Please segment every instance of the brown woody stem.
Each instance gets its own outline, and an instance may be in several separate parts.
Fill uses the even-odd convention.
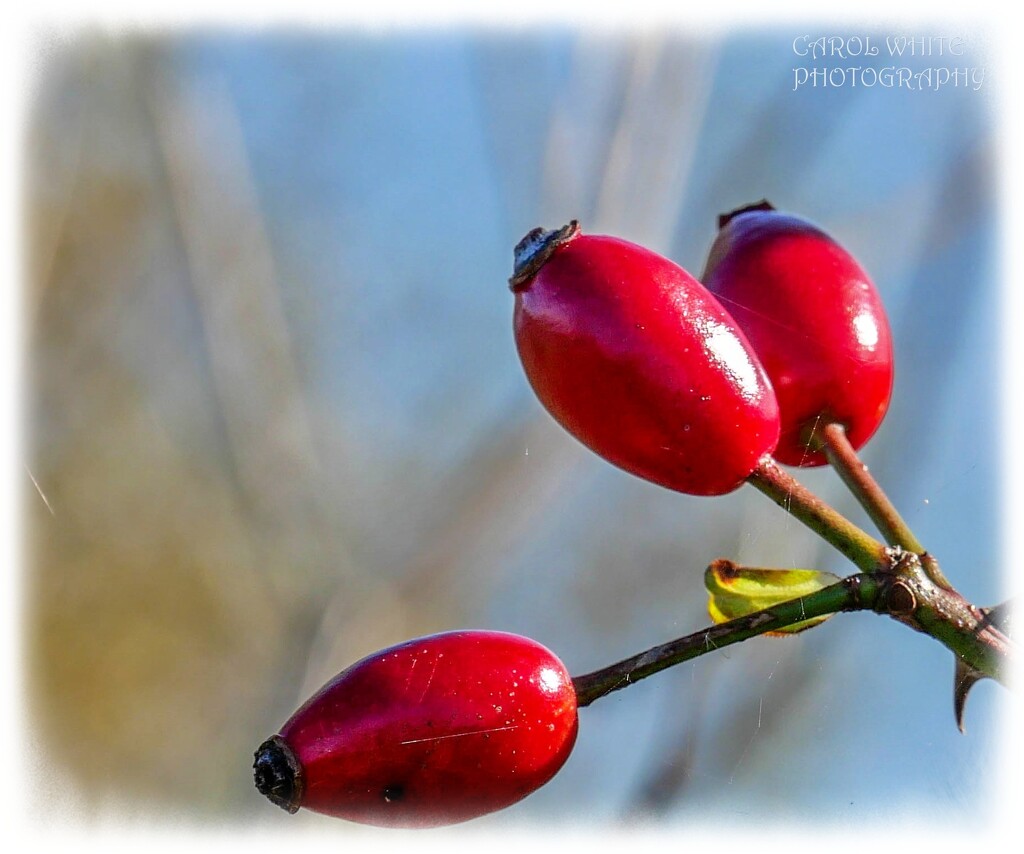
[[[918,555],[895,548],[890,551],[893,563],[885,573],[887,587],[885,612],[906,625],[936,639],[952,651],[958,659],[982,676],[987,676],[1005,683],[1009,675],[1009,660],[1015,656],[1015,643],[993,621],[988,611],[972,604],[945,582],[936,562],[928,553]]]

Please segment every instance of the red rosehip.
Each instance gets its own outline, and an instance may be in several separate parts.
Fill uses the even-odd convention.
[[[373,654],[343,671],[309,700],[255,753],[255,786],[272,801],[293,813],[300,807],[366,824],[419,827],[457,823],[509,806],[550,780],[566,761],[577,735],[577,705],[572,681],[562,663],[542,645],[519,636],[496,632],[460,631],[413,640]]]
[[[779,432],[778,406],[766,374],[742,333],[722,306],[698,281],[670,260],[632,243],[611,237],[582,235],[575,221],[555,232],[534,229],[515,248],[515,273],[509,283],[515,295],[514,331],[518,350],[530,383],[543,405],[570,433],[613,464],[657,484],[689,494],[720,495],[736,489],[775,446]]]
[[[781,416],[781,437],[774,455],[778,461],[799,466],[826,465],[825,454],[807,448],[813,429],[834,421],[843,425],[854,449],[861,448],[876,431],[887,411],[893,383],[893,347],[886,313],[872,281],[853,257],[827,234],[805,220],[775,211],[766,201],[720,217],[719,227],[702,279],[734,317],[756,351],[775,389]]]

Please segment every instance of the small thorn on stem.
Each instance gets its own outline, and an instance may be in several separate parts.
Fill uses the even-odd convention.
[[[988,677],[968,665],[961,658],[956,658],[956,664],[954,678],[954,710],[958,729],[961,733],[965,733],[964,718],[965,705],[968,694],[975,684],[983,679]]]

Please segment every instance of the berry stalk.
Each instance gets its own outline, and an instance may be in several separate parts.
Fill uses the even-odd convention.
[[[897,545],[908,551],[920,554],[926,551],[858,455],[852,445],[842,424],[833,422],[827,425],[814,436],[831,465],[862,506],[885,539],[891,545]]]
[[[885,545],[874,538],[843,516],[781,468],[771,457],[766,455],[760,459],[757,466],[747,480],[795,518],[802,522],[836,548],[863,572],[872,573],[883,568],[889,563]]]

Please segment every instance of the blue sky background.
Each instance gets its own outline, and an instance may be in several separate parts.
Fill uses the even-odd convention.
[[[621,473],[576,444],[541,410],[521,371],[511,334],[511,248],[529,228],[580,219],[585,230],[640,241],[699,274],[719,213],[763,197],[828,229],[872,274],[889,312],[898,353],[891,413],[863,457],[956,586],[978,605],[1001,601],[1012,587],[1002,566],[1000,174],[993,92],[1000,79],[976,32],[930,27],[876,33],[964,37],[965,55],[897,60],[915,71],[950,65],[986,68],[983,87],[929,91],[857,86],[794,89],[794,67],[892,66],[891,57],[811,60],[794,55],[793,38],[838,30],[793,26],[724,32],[586,33],[568,26],[504,31],[453,27],[372,35],[349,30],[187,31],[158,37],[76,37],[48,53],[29,124],[28,464],[50,506],[29,490],[28,698],[40,721],[38,739],[87,812],[125,801],[145,817],[180,809],[196,821],[322,824],[322,816],[278,814],[251,790],[251,752],[310,692],[357,657],[412,636],[459,627],[493,627],[536,637],[579,674],[705,625],[702,569],[712,558],[847,571],[841,560],[752,490],[713,500],[676,495]],[[479,821],[481,828],[549,822],[839,820],[921,806],[940,823],[984,820],[1004,690],[989,682],[971,694],[964,737],[952,723],[952,657],[937,644],[876,616],[853,614],[792,639],[754,641],[664,673],[583,710],[576,751],[555,780],[513,810]],[[829,471],[800,478],[866,525]]]

